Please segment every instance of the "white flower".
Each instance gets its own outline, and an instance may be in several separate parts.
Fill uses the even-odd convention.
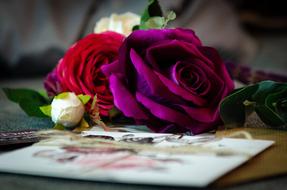
[[[106,17],[102,18],[97,22],[95,27],[94,30],[95,33],[100,33],[106,31],[112,31],[120,33],[126,35],[124,36],[128,36],[132,31],[133,26],[138,25],[140,22],[140,16],[136,14],[129,12],[122,14],[113,14],[109,17]]]
[[[52,102],[51,105],[51,116],[54,123],[64,125],[62,126],[68,127],[72,127],[76,125],[80,122],[83,117],[85,110],[84,106],[80,99],[73,93],[69,92],[68,91],[65,95],[59,98],[55,97]]]

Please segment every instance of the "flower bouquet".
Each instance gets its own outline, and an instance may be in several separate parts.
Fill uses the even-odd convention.
[[[174,20],[176,16],[173,11],[164,16],[157,0],[150,0],[141,17],[131,13],[120,15],[113,14],[110,18],[103,18],[97,24],[94,33],[88,35],[71,46],[55,68],[45,79],[44,84],[48,97],[36,91],[27,89],[3,89],[9,99],[18,103],[29,116],[46,117],[51,117],[55,124],[55,128],[60,129],[70,128],[80,131],[96,124],[102,126],[105,130],[109,130],[109,125],[125,122],[141,125],[145,125],[154,132],[167,133],[176,133],[189,132],[194,135],[215,129],[223,123],[244,123],[247,110],[255,111],[261,119],[269,125],[283,126],[287,123],[286,104],[286,84],[269,81],[234,90],[234,83],[223,61],[218,53],[214,48],[205,46],[191,29],[179,28],[167,28],[168,22]]]

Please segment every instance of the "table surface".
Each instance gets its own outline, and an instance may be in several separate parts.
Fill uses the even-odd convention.
[[[23,190],[30,189],[52,190],[78,189],[85,190],[100,189],[115,190],[113,189],[126,190],[133,189],[142,190],[179,189],[187,189],[187,188],[175,187],[152,186],[110,183],[97,182],[72,180],[44,177],[4,173],[0,173],[0,178],[1,190],[14,190],[19,189]],[[49,119],[32,118],[25,115],[17,105],[7,100],[2,92],[0,92],[0,131],[14,131],[28,129],[46,129],[53,125]],[[266,190],[275,189],[286,189],[287,185],[287,174],[270,177],[254,181],[248,181],[243,183],[235,184],[224,187],[220,187],[215,183],[204,189],[208,189],[245,190],[255,190],[262,189]],[[35,79],[37,80],[14,81],[8,81],[0,82],[0,88],[5,87],[27,87],[37,89],[41,88],[41,79]],[[229,175],[241,168],[239,168],[226,175]],[[190,189],[198,189],[196,188],[189,188]]]

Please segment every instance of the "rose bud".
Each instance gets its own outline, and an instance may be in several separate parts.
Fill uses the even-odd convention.
[[[51,116],[54,123],[64,125],[62,126],[68,127],[72,127],[76,125],[80,122],[83,117],[85,110],[83,103],[80,100],[74,93],[68,92],[60,95],[60,97],[56,96],[53,100],[51,104]]]

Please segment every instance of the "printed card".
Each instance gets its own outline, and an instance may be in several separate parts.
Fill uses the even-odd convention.
[[[264,150],[273,144],[273,141],[224,138],[217,138],[211,134],[207,134],[196,136],[189,136],[170,134],[140,133],[104,132],[98,131],[87,131],[82,133],[82,137],[77,136],[61,135],[44,140],[32,146],[0,155],[0,171],[7,172],[73,179],[139,184],[204,187],[230,171],[234,169]]]

